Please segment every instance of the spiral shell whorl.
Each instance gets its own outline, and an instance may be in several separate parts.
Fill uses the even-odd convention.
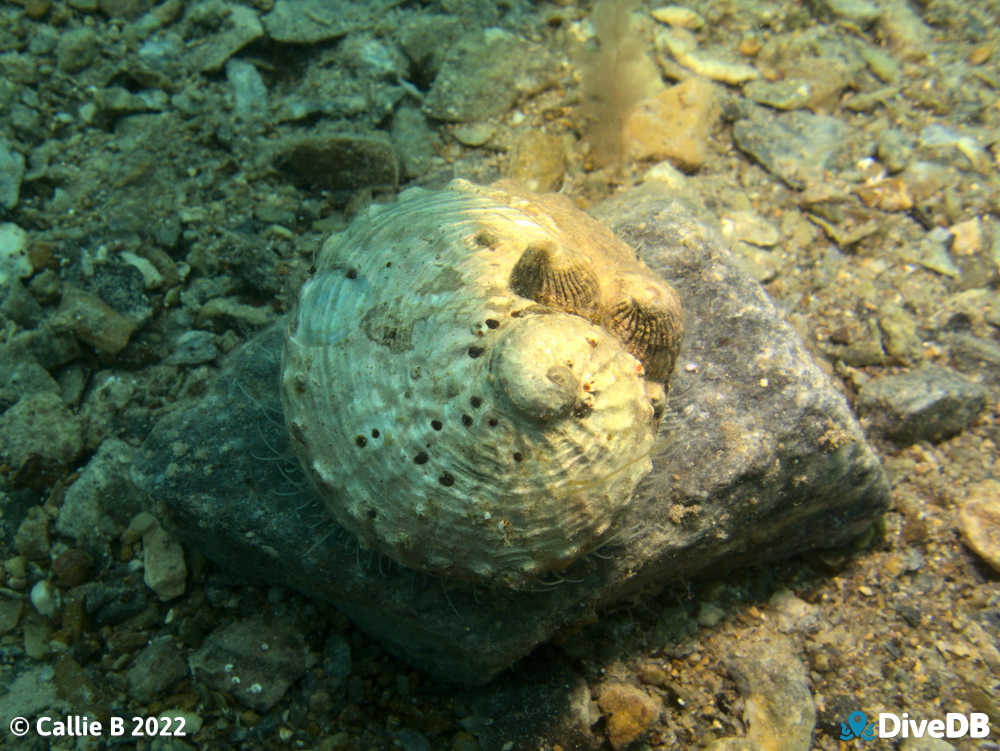
[[[495,585],[526,587],[548,572],[563,568],[596,546],[619,517],[640,478],[647,473],[660,410],[641,363],[620,336],[603,325],[624,274],[640,274],[670,289],[641,265],[567,243],[567,239],[593,236],[586,225],[600,226],[574,208],[530,213],[531,196],[457,181],[443,191],[408,190],[391,206],[374,209],[324,245],[314,277],[304,285],[284,350],[282,397],[289,433],[306,469],[337,521],[367,545],[412,568]],[[532,269],[583,269],[584,283],[529,285]]]

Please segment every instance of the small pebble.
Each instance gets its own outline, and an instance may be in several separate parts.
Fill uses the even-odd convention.
[[[779,630],[783,632],[802,631],[807,631],[816,626],[819,621],[820,615],[818,606],[809,603],[796,596],[793,592],[787,589],[780,589],[769,599],[769,608],[776,613]]]
[[[194,365],[210,362],[218,358],[218,351],[215,342],[215,335],[210,332],[202,330],[192,330],[186,332],[178,338],[174,351],[166,360],[167,364],[178,365]]]
[[[951,251],[955,256],[973,255],[983,251],[986,244],[982,222],[977,218],[973,218],[952,225],[949,230],[953,238],[952,242]]]
[[[617,751],[627,746],[637,739],[658,717],[662,708],[662,700],[636,687],[625,683],[612,681],[604,684],[598,690],[598,704],[606,719],[606,730],[610,744]]]
[[[1000,481],[989,479],[977,483],[968,488],[965,500],[959,508],[958,520],[959,528],[966,544],[972,550],[996,571],[1000,573]]]
[[[992,46],[989,44],[983,44],[975,47],[969,54],[967,59],[970,64],[979,65],[986,62],[992,56]]]
[[[875,3],[864,0],[825,0],[824,3],[832,14],[847,21],[864,26],[869,24],[878,19],[881,14],[881,8]]]
[[[451,133],[458,141],[464,145],[472,147],[482,146],[490,140],[493,136],[495,131],[494,126],[483,122],[458,124],[452,128]]]
[[[23,579],[26,577],[27,565],[27,561],[24,555],[19,555],[4,560],[4,568],[7,575],[8,583],[13,579]]]
[[[102,42],[95,31],[87,27],[80,27],[62,33],[57,46],[57,63],[60,70],[66,73],[76,73],[89,66],[96,58]]]
[[[639,666],[637,673],[640,680],[644,683],[662,688],[667,688],[670,684],[670,679],[669,675],[665,669],[656,663],[648,662]]]
[[[705,24],[704,18],[694,11],[686,7],[675,5],[653,9],[651,12],[652,17],[656,20],[674,27],[679,27],[694,30],[702,28]]]
[[[17,205],[19,198],[19,193],[25,170],[25,160],[22,154],[16,150],[4,139],[0,137],[0,207],[11,209]]]
[[[797,645],[787,637],[758,631],[722,647],[723,658],[728,671],[739,688],[745,707],[743,720],[748,726],[746,737],[721,739],[710,745],[709,749],[780,749],[784,751],[809,751],[816,720],[816,711],[805,666],[801,662]]]
[[[24,6],[26,15],[34,20],[38,20],[45,16],[51,6],[50,0],[26,0]]]
[[[250,615],[244,619],[220,626],[205,639],[199,649],[188,657],[190,671],[197,681],[212,690],[231,694],[239,704],[263,713],[275,705],[285,693],[306,671],[306,651],[299,628],[286,620],[272,620],[259,615]]]
[[[47,580],[43,580],[36,583],[32,588],[30,592],[30,600],[37,611],[42,615],[50,618],[55,616],[59,609],[58,594],[54,587]]]
[[[130,522],[128,527],[122,535],[122,542],[127,545],[131,544],[139,540],[150,531],[159,526],[159,523],[153,515],[148,512],[144,511],[137,514]]]
[[[396,743],[405,751],[431,751],[431,745],[427,738],[420,733],[411,729],[403,728],[396,733]]]
[[[133,321],[113,309],[99,297],[95,295],[67,284],[64,288],[60,306],[50,321],[55,330],[72,332],[80,341],[93,347],[98,351],[109,354],[117,354],[126,346],[137,325]]]
[[[926,737],[917,738],[912,737],[904,739],[899,747],[900,751],[955,751],[955,746],[940,738]]]
[[[700,625],[710,628],[718,624],[725,616],[725,610],[720,606],[713,602],[704,602],[700,607],[697,616],[697,620]]]
[[[188,668],[184,657],[186,652],[171,636],[161,636],[152,640],[137,654],[125,676],[128,684],[129,693],[133,699],[145,703],[162,694],[188,675]]]
[[[166,601],[184,594],[187,572],[182,546],[161,527],[157,526],[143,536],[144,565],[144,580],[147,586],[155,592],[161,601]]]
[[[745,56],[750,57],[756,56],[763,46],[763,42],[760,36],[751,33],[744,36],[739,45],[739,52]]]
[[[530,190],[541,192],[557,191],[562,186],[565,170],[565,160],[562,142],[559,137],[536,129],[524,129],[518,136],[513,152],[509,169],[510,177]]]
[[[80,584],[87,580],[93,560],[86,552],[78,548],[69,548],[62,553],[53,561],[52,572],[57,585],[62,588],[71,588]]]
[[[711,54],[697,49],[697,44],[690,32],[682,28],[674,28],[666,29],[661,27],[656,36],[658,47],[664,47],[679,64],[708,79],[720,81],[733,85],[738,85],[759,77],[759,72],[751,66],[744,63],[730,62],[713,57]]]
[[[639,160],[666,160],[682,170],[690,172],[703,165],[709,156],[708,137],[721,113],[713,86],[701,78],[691,78],[686,81],[666,89],[656,96],[643,100],[634,108],[625,121],[623,139],[630,156]]]
[[[892,174],[904,170],[911,160],[916,142],[915,137],[899,129],[886,129],[879,134],[877,142],[877,155],[880,160]]]
[[[28,256],[28,233],[20,227],[12,223],[1,223],[0,228],[0,285],[5,284],[10,279],[25,279],[32,274],[33,268]]]
[[[145,258],[130,252],[124,251],[120,254],[123,261],[136,268],[143,277],[145,290],[154,289],[164,286],[164,277],[152,262]]]
[[[23,641],[25,654],[32,659],[40,660],[46,657],[50,652],[50,644],[52,633],[52,627],[46,620],[34,618],[25,618],[23,625]]]
[[[913,200],[909,193],[906,182],[901,177],[893,177],[857,186],[855,190],[862,202],[869,207],[891,212],[908,211],[913,205]]]
[[[987,406],[988,393],[985,387],[966,378],[951,370],[935,365],[925,365],[919,369],[874,379],[863,386],[858,397],[857,408],[862,418],[862,424],[874,431],[901,443],[913,443],[923,440],[939,440],[959,433],[977,417]]]
[[[31,561],[47,561],[49,557],[48,517],[40,506],[33,506],[29,510],[16,532],[14,538],[14,549]]]
[[[20,599],[11,599],[4,597],[0,597],[0,635],[6,634],[14,629],[19,623],[23,609],[23,601]]]

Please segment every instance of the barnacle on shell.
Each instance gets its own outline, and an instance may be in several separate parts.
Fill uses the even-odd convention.
[[[606,327],[621,339],[627,350],[644,365],[648,379],[659,382],[665,382],[672,372],[679,347],[682,325],[679,300],[673,289],[664,282],[646,275],[626,274],[619,281],[618,297],[608,307],[605,322]]]
[[[322,246],[315,275],[304,285],[284,345],[281,388],[286,423],[303,466],[335,519],[364,545],[418,570],[495,586],[530,587],[544,574],[564,568],[595,548],[614,527],[640,479],[651,470],[650,455],[665,401],[664,385],[680,342],[681,313],[675,295],[608,231],[560,197],[538,196],[505,186],[479,187],[458,179],[442,191],[406,190],[393,205],[373,207]]]
[[[517,294],[558,310],[569,312],[588,318],[594,315],[600,303],[600,287],[597,275],[586,258],[549,243],[528,246],[521,255],[511,272],[510,287]]]

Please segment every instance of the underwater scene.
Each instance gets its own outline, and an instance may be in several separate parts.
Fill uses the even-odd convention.
[[[0,3],[0,749],[299,749],[321,751],[788,751],[1000,749],[1000,0],[260,0],[10,0]]]

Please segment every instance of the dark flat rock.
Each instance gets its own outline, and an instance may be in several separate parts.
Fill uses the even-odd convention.
[[[989,393],[987,388],[947,368],[932,364],[926,364],[919,368],[903,373],[879,377],[865,384],[859,392],[857,406],[863,420],[870,430],[903,444],[908,444],[923,440],[937,441],[958,434],[979,416],[987,407]]]
[[[768,171],[795,189],[801,189],[812,180],[822,179],[823,171],[844,147],[848,129],[844,123],[834,117],[796,110],[791,112],[775,114],[763,108],[751,110],[750,116],[733,123],[733,139],[740,150],[748,154]]]
[[[351,32],[371,27],[389,8],[399,4],[398,0],[381,0],[377,2],[358,3],[351,0],[276,0],[270,12],[263,16],[263,26],[269,37],[277,42],[299,44],[308,44],[341,38]]]
[[[572,565],[560,579],[540,583],[536,591],[492,590],[415,573],[359,548],[353,538],[334,524],[309,489],[288,445],[277,392],[283,325],[266,330],[231,355],[219,380],[202,399],[163,417],[147,440],[133,470],[133,480],[151,495],[154,511],[171,524],[185,542],[229,570],[291,587],[332,603],[401,658],[437,676],[470,684],[484,683],[564,626],[587,619],[603,606],[693,575],[775,559],[813,548],[841,545],[863,531],[887,504],[888,486],[883,472],[846,403],[760,289],[703,224],[678,202],[650,191],[633,191],[598,212],[680,293],[687,314],[686,334],[654,457],[654,470],[641,484],[617,534],[598,551]]]
[[[433,118],[453,122],[471,122],[484,120],[507,111],[519,97],[540,91],[555,82],[558,64],[543,46],[496,28],[469,32],[449,47],[424,103],[424,111]]]

